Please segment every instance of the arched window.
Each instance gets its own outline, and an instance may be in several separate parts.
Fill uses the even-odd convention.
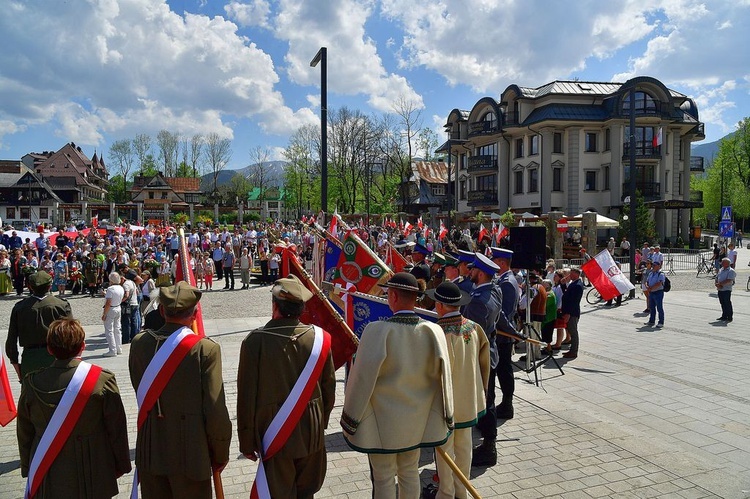
[[[635,91],[635,107],[634,109],[637,114],[656,114],[658,110],[658,102],[649,94],[642,91]],[[624,98],[622,108],[624,113],[630,112],[630,92]]]

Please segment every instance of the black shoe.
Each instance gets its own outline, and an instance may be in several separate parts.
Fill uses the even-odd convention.
[[[484,443],[474,449],[472,453],[472,461],[471,465],[474,467],[480,466],[489,467],[493,466],[497,464],[497,452],[495,448],[495,441]]]
[[[717,318],[716,321],[723,321],[728,320],[724,317],[719,317],[721,318]]]
[[[495,408],[496,418],[506,420],[513,419],[514,415],[514,410],[512,405],[504,406],[500,405]]]
[[[733,319],[732,318],[728,318],[724,320],[726,321],[725,322],[729,323],[733,321]]]
[[[438,491],[438,486],[432,483],[427,485],[422,488],[422,499],[432,499],[436,498]]]
[[[648,323],[644,323],[644,326],[653,327],[654,327],[654,323],[650,322],[646,322]]]

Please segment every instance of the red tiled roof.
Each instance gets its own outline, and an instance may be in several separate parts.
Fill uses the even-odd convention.
[[[176,193],[195,192],[200,192],[200,178],[180,177],[165,177],[165,179],[172,188]]]

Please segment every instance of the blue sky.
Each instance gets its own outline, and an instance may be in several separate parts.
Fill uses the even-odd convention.
[[[407,0],[241,0],[70,0],[62,3],[39,0],[1,0],[0,30],[7,40],[0,55],[0,159],[17,159],[31,151],[56,150],[69,140],[78,143],[89,156],[106,151],[114,141],[164,129],[186,135],[215,132],[232,140],[232,169],[248,165],[255,146],[269,147],[278,160],[292,133],[303,124],[319,122],[319,70],[308,65],[320,46],[329,47],[329,109],[347,106],[378,115],[392,111],[395,100],[405,98],[421,109],[422,126],[434,129],[443,140],[442,124],[453,107],[468,109],[483,96],[498,97],[508,85],[538,86],[558,78],[621,82],[637,75],[650,75],[696,100],[709,142],[728,134],[748,112],[750,81],[750,0],[701,2],[692,0],[617,1]]]

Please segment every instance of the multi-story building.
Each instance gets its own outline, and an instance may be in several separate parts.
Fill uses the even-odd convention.
[[[160,172],[156,175],[147,177],[139,175],[134,178],[133,185],[130,190],[132,203],[143,204],[143,218],[147,220],[152,219],[169,219],[170,215],[179,212],[185,212],[189,210],[191,205],[196,206],[201,201],[202,193],[200,186],[200,178],[176,177],[164,177]]]
[[[275,220],[283,220],[293,215],[286,206],[286,195],[283,188],[272,186],[261,191],[260,187],[255,187],[248,193],[247,202],[247,210],[258,215],[263,222],[269,218]]]
[[[45,181],[65,203],[100,202],[104,201],[108,190],[108,175],[103,159],[95,154],[90,160],[80,147],[71,141],[56,152],[48,151],[26,154],[21,160],[26,167],[42,177]]]
[[[50,223],[54,221],[55,205],[61,203],[60,199],[43,179],[25,166],[20,161],[6,160],[0,160],[0,218],[4,223],[11,224],[17,227],[28,226],[33,226],[38,223]]]
[[[657,229],[662,238],[688,234],[689,216],[683,216],[690,200],[689,181],[691,170],[690,144],[706,137],[695,103],[685,95],[670,89],[652,77],[636,77],[624,83],[555,81],[537,88],[509,85],[498,100],[488,97],[479,100],[470,111],[455,109],[450,112],[445,128],[449,139],[437,151],[450,154],[450,160],[456,169],[457,210],[459,214],[510,210],[540,214],[559,210],[572,217],[588,209],[613,218],[619,217],[629,193],[630,165],[629,159],[631,106],[635,114],[635,166],[636,188],[653,207]],[[631,102],[630,89],[635,89],[635,100]]]
[[[397,211],[419,216],[433,208],[441,212],[447,213],[450,207],[447,203],[449,198],[448,167],[444,161],[430,161],[414,160],[411,164],[411,176],[401,182],[399,196],[397,200]]]

